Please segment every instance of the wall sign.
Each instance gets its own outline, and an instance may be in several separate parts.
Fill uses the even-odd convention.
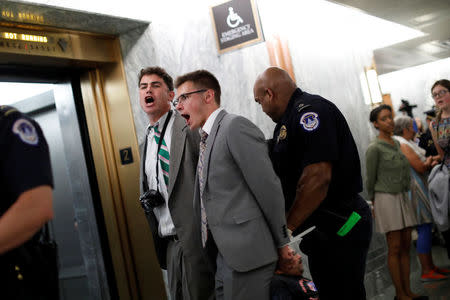
[[[248,45],[263,41],[263,38],[258,14],[254,0],[232,0],[210,7],[212,20],[214,26],[217,45],[219,53],[223,53],[230,50],[241,48]]]
[[[44,16],[40,14],[38,14],[28,11],[16,11],[8,9],[2,9],[1,12],[1,18],[10,21],[22,22],[38,24],[44,24]]]
[[[54,33],[20,29],[16,28],[0,27],[0,52],[33,55],[40,55],[60,57],[70,57],[72,54],[72,48],[69,34]]]

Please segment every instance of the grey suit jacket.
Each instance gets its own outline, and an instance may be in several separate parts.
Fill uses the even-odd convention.
[[[184,120],[178,113],[174,111],[174,121],[171,133],[167,132],[166,134],[172,134],[171,140],[170,155],[168,198],[168,204],[172,219],[174,223],[178,237],[182,245],[184,255],[187,257],[201,257],[201,249],[198,245],[199,240],[198,233],[198,229],[194,227],[194,222],[192,200],[194,191],[194,187],[196,168],[198,160],[199,142],[199,136],[198,132],[189,130]],[[166,269],[166,259],[167,241],[161,238],[158,234],[158,221],[153,213],[147,216],[152,233],[155,248],[161,268]],[[144,162],[142,158],[141,162],[140,187],[141,195],[143,191],[143,166]],[[140,146],[141,150],[141,158],[143,154],[144,143]]]
[[[252,270],[273,262],[277,260],[277,247],[289,242],[287,234],[283,193],[280,182],[273,169],[269,156],[263,133],[251,122],[245,118],[230,114],[223,110],[218,115],[206,142],[207,146],[205,152],[203,174],[205,180],[204,189],[200,191],[197,178],[194,203],[197,213],[202,192],[206,211],[208,225],[218,249],[229,266],[240,272]]]

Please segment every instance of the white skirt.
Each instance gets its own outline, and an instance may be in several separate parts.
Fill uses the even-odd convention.
[[[391,193],[375,192],[374,203],[374,209],[376,228],[377,232],[384,233],[403,229],[408,227],[412,227],[418,225],[416,213],[412,202],[409,198],[407,192],[393,194]]]

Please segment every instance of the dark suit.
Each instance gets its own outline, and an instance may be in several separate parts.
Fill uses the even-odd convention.
[[[194,300],[199,299],[209,299],[213,292],[213,275],[207,267],[203,259],[197,227],[194,230],[194,222],[192,201],[196,168],[198,160],[199,137],[198,132],[189,130],[183,118],[176,112],[173,113],[174,121],[171,134],[169,183],[168,190],[168,205],[172,219],[176,229],[176,233],[181,244],[182,254],[185,264],[184,266],[179,266],[186,275],[190,298]],[[167,257],[168,243],[167,239],[161,238],[158,233],[158,223],[154,213],[147,215],[153,238],[155,248],[161,268],[167,269]],[[142,159],[141,164],[141,194],[143,190],[142,182],[143,174],[142,175],[144,161]],[[140,151],[143,152],[143,144]]]
[[[207,140],[203,168],[204,188],[201,192],[197,181],[195,188],[195,211],[199,212],[200,192],[204,203],[210,232],[219,252],[217,261],[222,257],[228,269],[232,269],[234,274],[254,273],[265,266],[272,265],[271,276],[273,275],[276,261],[278,257],[277,247],[285,244],[289,241],[287,236],[283,194],[279,180],[272,167],[269,157],[263,134],[255,125],[245,118],[230,114],[223,110],[219,112]],[[246,277],[243,289],[254,290],[256,294],[252,292],[236,295],[236,288],[233,284],[231,296],[225,285],[225,298],[230,299],[257,299],[263,284]],[[217,289],[217,273],[223,271],[218,262],[216,277],[216,297],[220,298]]]

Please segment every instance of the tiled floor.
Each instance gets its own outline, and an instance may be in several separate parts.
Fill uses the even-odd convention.
[[[411,274],[411,284],[413,292],[423,295],[428,295],[430,300],[450,300],[450,277],[446,280],[430,283],[422,283],[419,278],[420,278],[419,272],[415,272]],[[450,268],[450,261],[447,256],[446,251],[443,247],[439,246],[434,246],[432,252],[433,250],[433,258],[436,265],[440,267]],[[395,294],[395,290],[392,285],[385,289],[383,296],[382,294],[369,300],[375,300],[394,299]],[[415,256],[411,259],[417,259]]]

